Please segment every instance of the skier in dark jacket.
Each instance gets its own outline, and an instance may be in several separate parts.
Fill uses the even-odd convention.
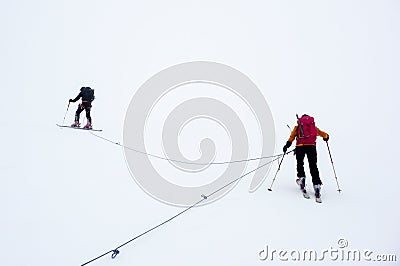
[[[69,102],[75,102],[82,98],[82,103],[79,104],[75,116],[75,122],[70,126],[73,127],[79,127],[80,125],[79,121],[80,115],[80,113],[84,110],[86,111],[87,123],[84,127],[86,129],[92,129],[92,121],[90,113],[92,105],[91,104],[94,99],[94,90],[89,87],[82,87],[79,94],[73,99],[69,99]]]
[[[308,195],[305,188],[305,182],[304,159],[306,154],[308,160],[310,172],[312,177],[312,181],[315,193],[316,201],[318,202],[322,202],[320,196],[321,187],[322,183],[320,178],[318,169],[317,164],[317,159],[316,140],[317,136],[322,137],[324,141],[329,141],[329,135],[315,126],[314,118],[305,114],[300,118],[298,118],[298,125],[296,125],[292,131],[290,136],[286,144],[283,148],[283,150],[286,154],[287,149],[291,146],[292,142],[296,139],[296,146],[297,176],[298,177],[296,181],[305,196]]]

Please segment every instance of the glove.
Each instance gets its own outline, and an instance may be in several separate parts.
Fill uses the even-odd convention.
[[[283,152],[286,153],[287,149],[291,146],[292,142],[286,141],[288,142],[284,145],[283,150]]]
[[[327,142],[329,140],[329,136],[328,134],[326,138],[323,138],[323,140]]]

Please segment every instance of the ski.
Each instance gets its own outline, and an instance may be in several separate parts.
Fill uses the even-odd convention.
[[[304,198],[309,199],[310,199],[310,195],[307,193],[306,189],[302,189],[301,186],[300,179],[297,179],[296,182],[297,183],[299,187],[302,192]]]
[[[88,131],[96,131],[100,132],[103,130],[101,129],[91,129],[78,127],[74,127],[63,125],[56,124],[58,127],[65,128],[78,129]]]
[[[320,191],[321,191],[321,186],[320,184],[318,185],[314,185],[315,195],[315,199],[317,203],[322,203]]]
[[[310,195],[304,190],[303,192],[302,190],[303,197],[307,199],[310,199]]]

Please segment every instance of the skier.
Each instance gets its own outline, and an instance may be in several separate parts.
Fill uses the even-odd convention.
[[[75,114],[75,122],[70,126],[73,127],[79,127],[80,125],[79,121],[80,113],[84,110],[86,111],[87,123],[84,127],[86,129],[92,129],[92,121],[90,113],[92,105],[91,104],[94,99],[95,99],[94,94],[94,90],[89,87],[82,87],[79,94],[77,95],[75,99],[69,99],[69,102],[75,102],[82,98],[82,103],[78,104],[78,108]]]
[[[297,124],[292,131],[290,136],[287,142],[283,148],[284,154],[291,145],[296,137],[296,147],[295,152],[297,164],[297,178],[296,182],[300,187],[300,188],[303,193],[304,197],[309,198],[309,197],[305,188],[305,182],[304,159],[305,155],[307,155],[309,166],[310,172],[312,177],[312,181],[315,193],[316,201],[321,203],[321,196],[320,192],[322,183],[320,178],[318,169],[317,164],[317,159],[316,140],[317,136],[322,137],[324,141],[329,141],[329,135],[315,126],[314,118],[304,113],[300,119],[297,115]]]

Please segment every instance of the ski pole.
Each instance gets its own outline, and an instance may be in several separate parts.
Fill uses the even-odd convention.
[[[297,113],[296,115],[297,121],[300,131],[300,137],[303,138],[304,136],[304,132],[302,124],[300,123],[300,119]]]
[[[271,187],[267,189],[270,191],[272,191],[272,187],[276,178],[277,174],[279,171],[284,158],[286,154],[286,153],[285,151],[282,157],[282,160],[280,162],[277,170],[274,177],[272,182],[270,186]]]
[[[326,142],[327,146],[331,162],[333,170],[335,177],[335,178],[337,185],[339,194],[341,191],[340,187],[339,186],[338,180],[335,169],[333,162],[333,160],[331,154],[330,148],[327,140]]]
[[[64,116],[63,120],[62,125],[64,125],[65,120],[70,104],[70,103],[69,101],[67,108],[67,109]]]
[[[292,130],[290,126],[288,125],[287,126],[289,129],[291,133],[292,131]],[[278,162],[278,168],[280,168],[280,163],[278,159],[277,164]],[[270,191],[272,191],[271,189]],[[283,158],[282,157],[282,159],[283,159]]]

